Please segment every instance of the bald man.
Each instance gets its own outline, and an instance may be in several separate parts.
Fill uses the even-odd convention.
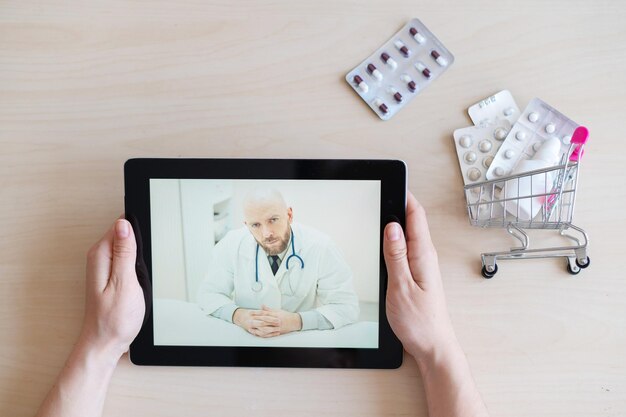
[[[280,193],[274,189],[257,189],[244,199],[244,227],[231,231],[215,246],[208,273],[198,292],[198,303],[206,314],[234,323],[253,335],[266,338],[297,331],[316,329],[336,329],[356,321],[359,314],[358,300],[352,284],[352,272],[335,245],[329,237],[311,228],[294,222],[292,208],[288,206]]]

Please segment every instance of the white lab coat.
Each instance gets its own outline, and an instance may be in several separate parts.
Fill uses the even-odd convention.
[[[357,320],[359,312],[358,299],[353,287],[351,269],[343,259],[339,251],[329,237],[311,228],[294,223],[292,226],[295,251],[304,261],[304,269],[297,258],[290,258],[287,271],[287,259],[292,253],[291,242],[275,276],[273,275],[265,251],[259,246],[258,263],[258,276],[264,287],[259,293],[251,289],[255,281],[255,258],[257,243],[246,227],[231,231],[215,246],[207,275],[198,290],[198,304],[208,315],[222,307],[234,303],[239,307],[250,309],[260,309],[263,304],[271,308],[300,313],[315,310],[324,316],[336,329]]]

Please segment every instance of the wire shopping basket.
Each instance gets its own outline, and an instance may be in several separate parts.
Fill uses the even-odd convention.
[[[579,127],[575,131],[568,151],[557,166],[530,171],[493,180],[470,184],[464,187],[468,213],[471,225],[486,228],[494,227],[506,229],[508,233],[520,242],[521,246],[513,247],[508,251],[482,253],[482,275],[486,278],[492,278],[498,271],[497,260],[505,260],[562,257],[567,258],[567,271],[572,274],[578,274],[581,269],[589,266],[590,259],[587,253],[589,240],[586,231],[572,223],[579,175],[580,162],[588,133],[587,128]],[[569,246],[534,248],[530,248],[530,238],[524,229],[554,229],[573,243]]]

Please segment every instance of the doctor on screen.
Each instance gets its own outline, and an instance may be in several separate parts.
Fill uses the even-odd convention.
[[[329,237],[311,228],[293,222],[293,211],[285,202],[279,191],[271,189],[259,189],[248,195],[244,202],[244,227],[231,231],[215,246],[207,275],[198,291],[198,303],[205,313],[236,324],[252,334],[261,337],[271,337],[295,331],[315,329],[336,329],[356,321],[359,314],[358,299],[352,284],[352,272]]]

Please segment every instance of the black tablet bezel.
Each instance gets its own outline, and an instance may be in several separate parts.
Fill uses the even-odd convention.
[[[385,314],[385,297],[387,285],[387,274],[382,251],[383,229],[388,222],[397,221],[404,227],[406,200],[406,164],[397,160],[232,159],[138,159],[127,160],[124,166],[125,188],[125,212],[141,242],[138,253],[143,253],[143,259],[138,259],[138,268],[142,268],[148,279],[143,285],[148,306],[144,323],[138,335],[130,347],[130,358],[133,363],[139,365],[192,366],[230,366],[360,368],[394,369],[402,364],[402,345],[391,330]],[[206,346],[155,346],[153,342],[153,326],[151,302],[151,268],[150,191],[149,182],[151,178],[200,179],[291,179],[314,180],[381,180],[380,260],[379,349],[343,348],[224,347]]]

